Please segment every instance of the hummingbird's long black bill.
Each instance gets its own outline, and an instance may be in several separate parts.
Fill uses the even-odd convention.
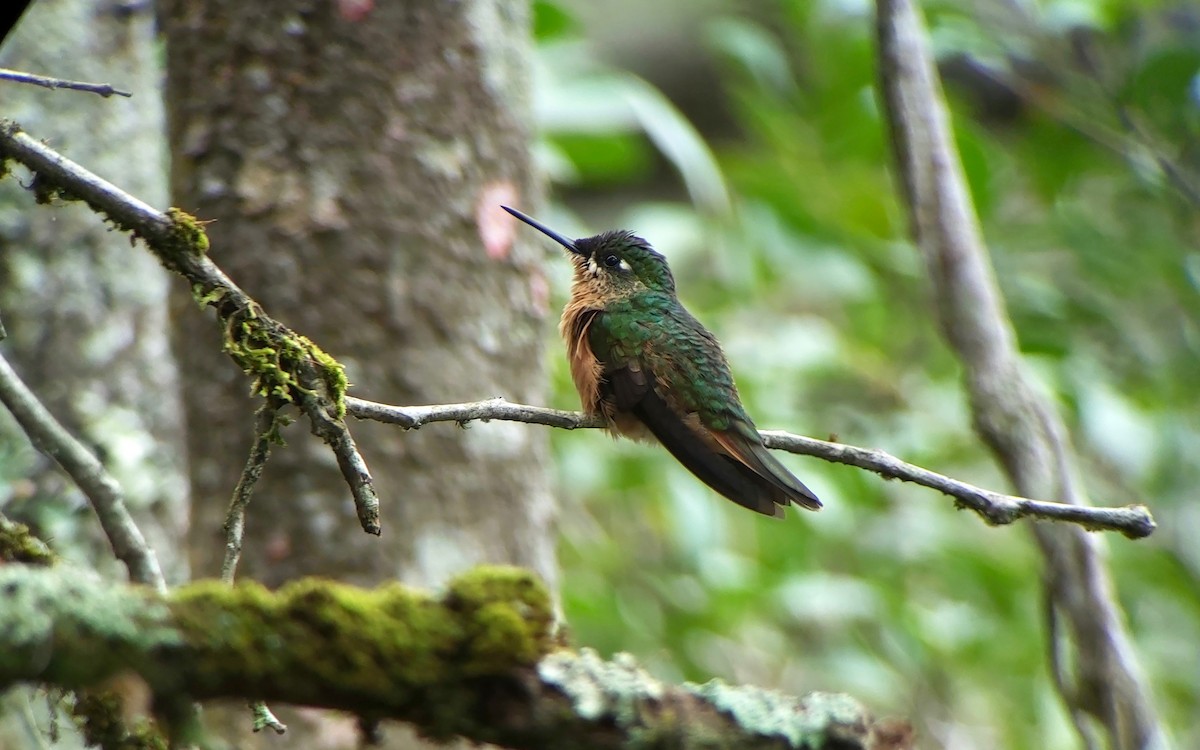
[[[501,206],[503,209],[518,219],[541,232],[557,242],[572,252],[582,254],[576,245],[575,240],[566,237],[527,215],[517,210],[507,206]]]

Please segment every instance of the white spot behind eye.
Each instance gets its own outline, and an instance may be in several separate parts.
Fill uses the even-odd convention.
[[[623,272],[629,272],[632,270],[630,265],[625,259],[621,259],[618,265],[619,270]]]

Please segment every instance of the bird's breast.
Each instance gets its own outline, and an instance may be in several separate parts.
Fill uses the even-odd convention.
[[[588,341],[588,330],[599,311],[573,298],[564,309],[559,328],[567,349],[569,367],[574,385],[580,397],[582,408],[590,415],[603,415],[599,385],[603,372],[603,365],[594,354]]]

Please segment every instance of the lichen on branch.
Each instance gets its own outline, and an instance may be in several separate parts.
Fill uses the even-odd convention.
[[[146,682],[159,706],[212,698],[256,696],[271,700],[344,709],[369,717],[419,717],[433,727],[452,725],[454,718],[437,712],[462,708],[457,697],[464,681],[500,677],[533,665],[552,648],[553,609],[548,591],[531,572],[511,567],[479,567],[455,579],[441,597],[396,583],[366,590],[327,580],[301,579],[273,592],[254,582],[230,587],[216,580],[191,583],[164,595],[147,588],[108,583],[63,567],[41,569],[9,564],[0,571],[0,690],[19,682],[41,682],[71,689],[90,687],[130,671]]]
[[[0,566],[0,690],[23,681],[76,689],[115,678],[141,680],[152,695],[160,724],[179,740],[196,738],[178,710],[197,700],[239,698],[332,708],[355,713],[367,726],[388,718],[412,723],[423,735],[441,740],[457,736],[513,748],[573,747],[578,750],[647,747],[768,749],[837,747],[849,750],[903,750],[912,746],[911,729],[903,722],[873,719],[856,701],[845,696],[792,697],[754,687],[671,685],[655,680],[626,656],[607,663],[593,652],[560,649],[554,630],[554,609],[547,589],[530,571],[509,567],[478,567],[459,576],[439,595],[393,583],[369,591],[326,580],[301,579],[273,592],[255,583],[196,582],[167,593],[102,581],[62,567],[44,569],[14,564]]]

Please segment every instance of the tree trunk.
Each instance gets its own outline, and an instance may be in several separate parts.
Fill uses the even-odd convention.
[[[159,9],[168,44],[167,92],[174,203],[208,221],[213,259],[274,316],[309,337],[346,365],[355,395],[396,403],[434,403],[499,395],[536,403],[543,399],[542,346],[546,311],[545,282],[532,244],[514,243],[514,228],[497,208],[503,202],[526,203],[531,193],[527,7],[523,0],[480,0],[458,3],[398,2],[168,1]],[[364,536],[330,450],[298,426],[286,431],[287,447],[275,450],[249,509],[241,574],[274,585],[299,575],[322,574],[361,584],[397,578],[435,586],[453,572],[483,561],[531,566],[554,586],[553,503],[546,484],[546,431],[526,425],[432,426],[407,435],[390,426],[350,424],[370,464],[382,499],[383,538]],[[227,504],[250,444],[253,420],[247,380],[221,352],[220,331],[181,293],[175,329],[185,388],[195,506],[190,552],[196,576],[216,576],[224,547],[221,528]],[[318,734],[339,731],[336,722],[323,721],[320,730],[292,726],[291,746],[354,744]],[[245,729],[250,718],[241,711],[232,720]]]
[[[174,552],[186,531],[188,501],[177,371],[169,352],[167,325],[167,276],[153,257],[140,248],[131,248],[127,236],[111,232],[90,209],[74,202],[34,211],[17,180],[0,181],[0,313],[8,333],[4,354],[56,417],[97,454],[122,485],[130,511],[154,550],[170,583],[187,578],[186,558]],[[83,0],[41,0],[29,9],[2,49],[0,67],[70,79],[105,82],[134,93],[130,99],[8,83],[0,84],[0,110],[32,133],[144,200],[161,207],[167,197],[164,121],[159,87],[162,71],[156,52],[152,14],[145,10]],[[29,524],[70,560],[124,575],[84,498],[52,461],[36,453],[6,413],[0,419],[0,444],[16,465],[5,459],[5,470],[22,476],[2,503],[5,514]],[[0,747],[37,747],[33,735],[11,735],[0,729]],[[47,700],[13,691],[0,711],[26,701],[40,713]]]

